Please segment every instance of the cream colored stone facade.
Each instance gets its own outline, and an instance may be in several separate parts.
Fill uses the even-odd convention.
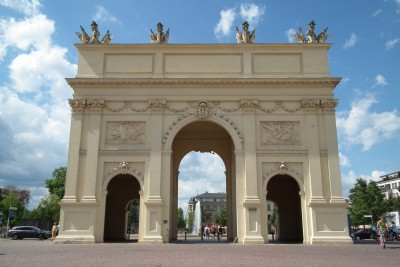
[[[172,242],[177,239],[176,224],[179,166],[181,159],[191,151],[212,151],[220,155],[225,164],[227,180],[228,238],[243,244],[259,244],[268,242],[266,203],[269,198],[278,205],[280,213],[280,231],[282,240],[295,239],[308,244],[323,243],[350,243],[346,218],[346,205],[342,195],[335,118],[336,101],[332,91],[341,79],[329,76],[328,53],[331,44],[193,44],[147,45],[113,44],[109,45],[76,45],[79,52],[79,65],[76,77],[66,79],[73,89],[71,129],[68,168],[65,196],[61,203],[60,233],[55,243],[86,243],[103,242],[107,237],[123,239],[126,228],[126,208],[132,198],[140,199],[140,217],[139,242],[156,243]]]

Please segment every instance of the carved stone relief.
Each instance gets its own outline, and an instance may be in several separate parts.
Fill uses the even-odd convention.
[[[107,122],[107,127],[106,144],[145,144],[145,122],[123,121],[119,121],[117,122]]]
[[[261,136],[262,144],[267,145],[300,145],[299,126],[300,128],[299,122],[287,121],[272,121],[270,122],[261,122]]]

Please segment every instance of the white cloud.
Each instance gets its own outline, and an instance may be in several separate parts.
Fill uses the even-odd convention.
[[[250,25],[250,26],[254,27],[258,24],[265,12],[266,7],[262,5],[258,5],[251,3],[252,4],[245,3],[247,4],[241,4],[240,6],[240,10],[239,12],[242,19],[247,21]]]
[[[350,161],[347,156],[339,152],[339,157],[340,165],[346,167],[350,167],[351,165]]]
[[[46,16],[40,14],[21,21],[17,21],[13,18],[6,20],[0,20],[0,40],[2,44],[0,47],[0,62],[6,54],[8,47],[15,47],[21,50],[26,51],[30,49],[42,49],[50,46],[51,40],[50,38],[54,31],[54,21],[47,20]]]
[[[341,81],[342,83],[346,83],[350,81],[350,78],[346,77],[344,77]]]
[[[231,9],[223,10],[220,13],[221,17],[219,23],[215,26],[214,31],[214,32],[217,37],[217,38],[221,38],[223,36],[228,36],[231,32],[233,23],[235,19],[236,15],[234,8]]]
[[[380,74],[378,74],[375,78],[375,82],[374,87],[377,86],[383,86],[387,85],[387,82],[385,78]]]
[[[98,21],[110,22],[117,23],[120,21],[115,17],[105,8],[103,6],[97,5],[95,8],[95,13],[93,16],[93,20]]]
[[[364,151],[368,150],[374,145],[389,139],[393,137],[396,133],[400,131],[400,116],[396,110],[389,112],[375,113],[377,112],[371,112],[370,108],[378,102],[373,94],[367,94],[364,98],[360,98],[352,103],[350,112],[344,113],[338,113],[337,119],[338,133],[343,137],[345,142],[351,145],[362,145]]]
[[[375,11],[372,15],[374,17],[380,14],[382,10],[383,9],[379,9]]]
[[[288,42],[293,43],[297,42],[296,41],[296,39],[294,35],[296,34],[296,30],[293,28],[288,29],[290,30],[285,31],[285,34],[288,40]]]
[[[0,21],[0,39],[3,43],[3,56],[8,48],[12,53],[9,68],[9,81],[6,85],[0,86],[0,175],[3,184],[14,184],[24,188],[35,188],[31,193],[32,200],[29,209],[35,208],[39,201],[46,191],[44,180],[51,178],[51,174],[54,169],[66,165],[67,159],[67,147],[69,138],[70,116],[71,112],[67,101],[72,95],[72,91],[65,81],[65,77],[74,77],[77,67],[66,59],[67,49],[53,44],[52,35],[55,31],[54,22],[41,14],[36,14],[16,22],[14,18]]]
[[[201,194],[207,191],[211,193],[220,192],[226,192],[226,185],[225,166],[222,160],[218,155],[209,153],[191,152],[184,157],[181,162],[179,168],[178,195],[178,206],[186,211],[188,202],[191,197]]]
[[[346,39],[345,44],[344,42],[343,48],[345,49],[349,48],[354,47],[358,40],[358,38],[355,33],[352,33],[349,39]]]
[[[34,15],[38,13],[41,6],[41,4],[39,0],[0,0],[0,5],[10,8],[29,16]]]
[[[388,50],[389,50],[395,47],[395,46],[400,40],[400,38],[398,38],[391,40],[387,41],[385,45],[387,51]]]

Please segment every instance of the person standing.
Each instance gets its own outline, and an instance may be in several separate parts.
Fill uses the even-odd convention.
[[[51,240],[54,240],[56,238],[58,230],[57,222],[54,222],[52,228],[52,232],[51,230],[52,235]]]
[[[380,219],[377,223],[378,229],[379,229],[380,237],[380,244],[384,249],[385,247],[385,242],[387,234],[387,224],[386,219],[384,215],[382,215]]]
[[[209,239],[210,233],[210,229],[207,224],[204,229],[205,235],[206,238]]]

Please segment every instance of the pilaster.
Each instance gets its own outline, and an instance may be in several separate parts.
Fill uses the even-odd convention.
[[[104,100],[90,99],[86,101],[89,108],[90,108],[89,123],[87,134],[87,154],[85,176],[84,187],[82,201],[85,202],[96,202],[96,196],[95,194],[98,168],[97,168],[100,137],[101,119],[102,112],[104,104]]]
[[[71,124],[69,144],[68,161],[67,174],[65,188],[65,194],[62,201],[64,202],[68,201],[75,202],[77,198],[77,185],[79,165],[80,151],[82,128],[83,113],[86,105],[86,100],[82,99],[69,99],[69,104],[71,108],[72,113],[71,118]]]
[[[304,125],[305,123],[306,138],[308,150],[308,173],[310,184],[311,190],[311,194],[310,203],[325,203],[326,201],[323,195],[322,179],[321,166],[319,136],[318,124],[317,113],[317,109],[320,104],[320,100],[314,99],[307,99],[303,100],[302,104],[305,110]]]

